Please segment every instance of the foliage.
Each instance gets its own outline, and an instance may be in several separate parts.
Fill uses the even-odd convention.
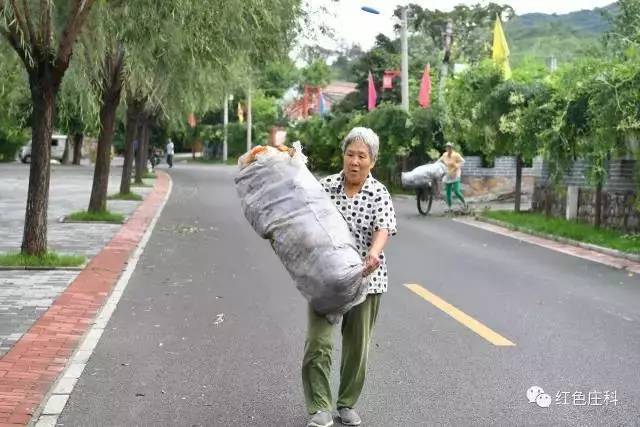
[[[617,231],[612,230],[596,229],[591,225],[575,221],[568,221],[560,218],[552,219],[547,218],[543,215],[531,213],[518,213],[503,211],[489,211],[482,214],[486,217],[504,222],[510,226],[519,230],[537,232],[570,239],[618,250],[625,252],[639,254],[640,252],[640,241],[637,235],[627,235]]]
[[[636,0],[619,0],[616,4],[616,11],[606,11],[605,16],[611,26],[605,34],[604,39],[605,44],[611,49],[609,50],[615,52],[620,56],[624,56],[627,52],[627,48],[634,47],[637,49],[640,45],[640,29],[638,24],[640,13],[640,1]]]
[[[307,85],[324,87],[329,83],[331,76],[331,70],[324,60],[316,60],[306,67],[302,69],[301,74],[301,86]]]
[[[265,95],[274,98],[280,98],[284,95],[285,91],[294,85],[299,79],[298,71],[291,60],[286,60],[282,61],[276,61],[268,63],[263,71],[259,80],[259,87],[263,90]]]
[[[448,22],[452,22],[454,33],[452,52],[452,60],[459,62],[476,62],[489,56],[492,24],[495,20],[496,15],[500,15],[503,19],[508,21],[515,14],[511,6],[489,3],[485,5],[477,4],[473,6],[459,5],[455,6],[452,11],[446,12],[435,10],[425,9],[415,4],[409,5],[408,16],[414,30],[420,31],[429,36],[438,49],[444,49],[444,40],[443,36]],[[397,8],[395,14],[399,17],[401,8]]]
[[[502,83],[502,75],[499,69],[490,61],[485,61],[468,69],[456,78],[447,80],[446,95],[447,110],[443,121],[447,140],[459,146],[466,147],[469,151],[479,152],[489,156],[494,151],[496,140],[495,118],[497,113],[489,109],[487,102],[492,91]],[[487,118],[493,121],[487,122]]]
[[[246,130],[247,128],[246,123],[230,122],[227,129],[228,135],[228,158],[237,158],[246,152]],[[217,124],[215,125],[205,125],[199,127],[199,136],[205,141],[213,147],[212,149],[214,153],[222,153],[223,135],[223,124]]]
[[[27,138],[24,128],[29,118],[29,97],[28,90],[19,59],[15,53],[9,51],[7,46],[0,44],[0,85],[0,161],[13,161],[17,151]]]

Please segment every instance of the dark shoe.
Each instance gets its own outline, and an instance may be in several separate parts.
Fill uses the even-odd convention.
[[[326,411],[318,411],[312,418],[307,425],[307,427],[330,427],[334,425],[333,416],[330,412]]]
[[[347,407],[338,409],[340,418],[341,424],[348,426],[359,426],[362,422],[360,417],[356,411],[352,408],[345,408]]]

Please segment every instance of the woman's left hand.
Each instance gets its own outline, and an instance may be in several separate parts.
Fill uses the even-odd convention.
[[[378,254],[371,252],[365,257],[364,264],[363,276],[367,276],[374,272],[380,265],[380,259]]]

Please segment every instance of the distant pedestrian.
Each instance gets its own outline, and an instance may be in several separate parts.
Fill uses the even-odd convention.
[[[167,163],[171,169],[173,166],[174,148],[174,144],[171,139],[169,139],[166,148]]]
[[[446,143],[446,150],[439,160],[447,166],[447,172],[443,180],[446,190],[446,202],[450,211],[452,207],[452,191],[462,203],[465,209],[467,208],[467,204],[461,191],[461,169],[465,161],[463,157],[453,149],[453,143]]]

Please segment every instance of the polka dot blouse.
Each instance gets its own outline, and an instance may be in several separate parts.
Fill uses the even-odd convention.
[[[371,245],[374,232],[380,229],[387,229],[390,236],[396,234],[396,219],[391,197],[386,187],[369,174],[360,192],[349,198],[344,191],[344,175],[340,173],[325,177],[319,181],[348,224],[349,228],[355,239],[357,249],[362,257],[366,256]],[[386,293],[388,286],[388,276],[386,260],[383,252],[380,257],[381,265],[370,275],[369,294]]]

